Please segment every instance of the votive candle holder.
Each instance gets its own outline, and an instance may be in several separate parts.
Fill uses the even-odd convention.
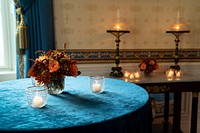
[[[102,93],[104,90],[105,83],[105,79],[104,76],[90,76],[90,88],[93,93]]]
[[[27,87],[26,92],[27,101],[30,106],[34,108],[41,108],[45,106],[47,102],[48,94],[48,92],[46,86],[29,86],[31,87]]]

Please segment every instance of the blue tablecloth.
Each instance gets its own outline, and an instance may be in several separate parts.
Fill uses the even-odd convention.
[[[115,79],[107,78],[105,80],[105,89],[103,93],[99,94],[92,93],[89,87],[89,77],[85,76],[80,76],[76,78],[67,77],[65,83],[65,90],[63,94],[57,95],[48,95],[47,105],[40,109],[30,107],[27,102],[25,90],[27,87],[32,85],[30,78],[0,82],[0,131],[36,131],[60,132],[64,131],[73,132],[92,132],[96,133],[109,132],[116,133],[135,132],[133,133],[151,132],[151,109],[148,101],[149,97],[148,93],[142,88],[134,84]]]

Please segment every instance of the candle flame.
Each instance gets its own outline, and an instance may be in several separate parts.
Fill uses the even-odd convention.
[[[126,27],[124,23],[114,23],[112,26],[112,28],[119,31],[120,30],[126,29]]]
[[[116,25],[116,29],[119,30],[120,30],[121,27],[118,25]]]
[[[178,24],[175,28],[177,31],[180,30],[180,26]]]
[[[183,24],[177,23],[179,24],[175,24],[173,27],[173,29],[177,30],[175,31],[180,31],[182,28],[181,29],[182,25]]]
[[[172,30],[180,31],[183,30],[187,30],[188,29],[186,25],[182,23],[177,23],[172,26]]]

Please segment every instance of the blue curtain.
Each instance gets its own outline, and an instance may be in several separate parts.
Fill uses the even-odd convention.
[[[24,19],[26,24],[28,28],[28,48],[24,50],[24,73],[24,77],[28,77],[27,73],[30,68],[33,64],[33,62],[29,59],[34,59],[38,56],[34,53],[39,50],[47,51],[50,49],[55,49],[54,29],[53,7],[53,0],[19,0],[21,8],[22,8],[22,12],[24,15]],[[19,76],[19,67],[17,64],[17,78],[21,78]]]

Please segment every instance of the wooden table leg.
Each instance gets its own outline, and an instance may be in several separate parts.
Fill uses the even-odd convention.
[[[192,109],[191,122],[190,133],[197,133],[197,120],[198,106],[198,97],[199,93],[197,92],[192,92]]]
[[[164,115],[163,128],[164,133],[168,133],[169,123],[169,92],[166,92],[165,95],[164,108]]]
[[[182,93],[180,92],[175,92],[174,95],[174,108],[173,112],[174,110],[173,119],[173,130],[172,128],[173,133],[183,133],[181,130],[180,126],[181,118],[181,99]]]

